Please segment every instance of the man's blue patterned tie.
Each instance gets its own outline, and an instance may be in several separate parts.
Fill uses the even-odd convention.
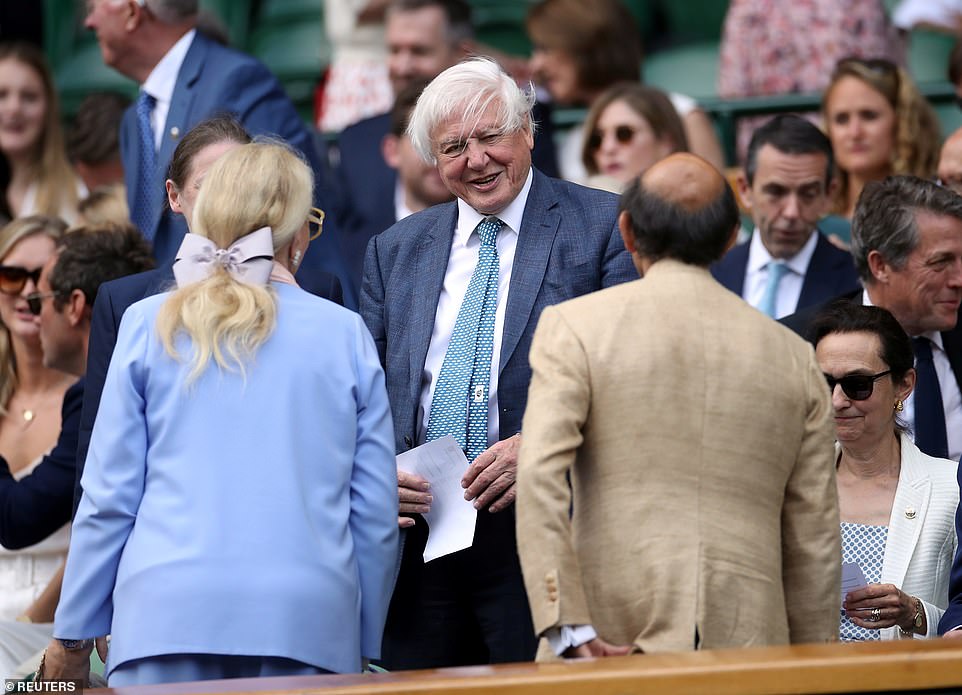
[[[155,230],[152,224],[152,202],[160,195],[154,188],[155,184],[156,154],[154,136],[150,119],[156,100],[146,92],[141,91],[136,104],[136,111],[140,143],[140,155],[136,194],[134,208],[131,212],[131,218],[149,241],[153,240]]]

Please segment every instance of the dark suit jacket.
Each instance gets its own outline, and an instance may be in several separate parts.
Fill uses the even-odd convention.
[[[816,231],[818,235],[816,246],[805,275],[796,311],[822,303],[860,287],[853,260],[850,254],[836,247],[821,234]],[[740,296],[743,292],[750,246],[750,241],[733,248],[719,261],[711,266],[711,273],[720,284]]]
[[[63,402],[61,430],[55,448],[47,454],[30,474],[17,482],[10,473],[6,461],[0,456],[0,545],[9,549],[20,549],[42,541],[69,521],[72,514],[78,435],[84,391],[84,381],[82,377],[66,391]]]
[[[157,158],[157,166],[149,185],[153,195],[150,204],[151,230],[144,230],[146,235],[153,238],[154,254],[159,265],[171,263],[187,229],[183,217],[172,212],[167,204],[164,183],[173,152],[181,137],[195,125],[206,118],[225,113],[232,113],[252,135],[269,134],[279,136],[304,155],[314,171],[316,180],[322,181],[320,162],[312,138],[274,75],[261,63],[252,57],[220,45],[198,32],[187,53],[178,75]],[[312,244],[301,265],[299,284],[318,295],[314,277],[320,269],[335,274],[345,283],[349,279],[341,261],[336,216],[326,218],[323,235]],[[120,142],[129,207],[134,210],[137,198],[141,153],[135,104],[125,114],[121,125]],[[315,204],[322,208],[331,196],[315,186]],[[355,299],[355,289],[345,293]]]
[[[92,311],[85,380],[86,384],[79,424],[79,434],[76,449],[76,472],[73,511],[78,507],[82,491],[80,483],[92,431],[99,405],[106,375],[116,342],[118,331],[123,314],[130,305],[147,297],[172,289],[175,284],[170,264],[150,271],[124,277],[104,283],[99,287]],[[341,304],[340,284],[335,276],[322,272],[314,278],[321,281],[316,294]]]
[[[501,349],[498,388],[500,439],[508,438],[520,430],[531,372],[527,355],[538,319],[544,307],[638,277],[616,227],[618,197],[547,177],[535,170],[519,233],[505,315]],[[415,440],[423,369],[447,265],[457,217],[457,202],[451,202],[414,214],[374,238],[367,250],[361,296],[361,313],[374,338],[384,365],[395,428],[397,452],[411,448]]]
[[[342,256],[355,281],[360,284],[366,247],[371,237],[389,228],[396,220],[395,202],[396,172],[384,161],[381,151],[381,142],[390,130],[390,113],[365,119],[345,129],[339,136],[337,146],[339,160],[334,181],[336,202],[334,208],[342,236]],[[557,176],[557,166],[549,105],[537,102],[533,112],[534,120],[538,124],[532,156],[533,165],[548,176]]]

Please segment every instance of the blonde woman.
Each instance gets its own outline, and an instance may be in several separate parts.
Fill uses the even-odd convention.
[[[85,677],[92,638],[112,634],[106,672],[110,686],[227,678],[360,671],[363,658],[377,658],[393,580],[398,510],[392,425],[383,376],[374,343],[358,315],[297,288],[292,278],[306,250],[313,180],[309,168],[284,145],[251,142],[227,153],[209,169],[193,209],[190,228],[173,267],[178,289],[137,302],[125,311],[108,373],[82,479],[84,494],[76,518],[54,636],[40,669],[41,677]]]
[[[78,200],[86,194],[86,188],[71,167],[66,156],[57,95],[50,70],[42,53],[37,47],[25,42],[0,42],[0,157],[3,161],[0,167],[0,188],[3,192],[0,202],[0,213],[12,219],[37,213],[61,218],[70,223],[76,221]]]
[[[823,98],[822,111],[825,127],[831,142],[840,176],[833,207],[834,213],[850,219],[859,195],[867,181],[881,180],[890,175],[908,174],[930,179],[936,172],[940,143],[939,125],[933,110],[922,96],[906,71],[887,60],[848,58],[838,62]]]
[[[66,391],[77,378],[44,366],[38,327],[28,305],[27,296],[37,291],[36,283],[41,269],[54,252],[66,226],[58,219],[39,216],[16,219],[0,230],[0,454],[12,475],[18,479],[30,473],[56,442],[61,428],[61,411]],[[0,548],[0,620],[11,620],[23,614],[40,594],[60,565],[67,548],[68,534],[65,528],[38,544],[16,551]],[[80,410],[79,393],[66,406]],[[32,615],[33,619],[51,621],[52,608],[47,615]]]

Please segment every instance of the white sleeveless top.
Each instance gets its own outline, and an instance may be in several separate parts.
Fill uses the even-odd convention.
[[[0,547],[0,620],[12,620],[23,613],[42,592],[65,558],[69,542],[69,523],[39,543],[20,550],[10,550]],[[20,480],[34,470],[42,459],[38,460],[13,475],[16,480]]]

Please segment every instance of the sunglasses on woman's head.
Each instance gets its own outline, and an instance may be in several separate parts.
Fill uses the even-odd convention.
[[[636,131],[634,128],[626,125],[621,125],[614,128],[614,135],[617,142],[622,145],[630,143],[634,136]],[[596,150],[601,146],[604,136],[603,132],[596,130],[591,133],[588,140],[589,149]]]
[[[35,285],[39,280],[42,268],[38,268],[31,271],[19,266],[0,266],[0,292],[11,295],[16,295],[20,294],[25,286],[28,279],[32,279]]]
[[[892,370],[887,370],[880,373],[872,375],[852,374],[837,378],[828,374],[824,374],[831,393],[834,393],[836,384],[840,385],[844,394],[851,400],[860,401],[864,401],[871,397],[874,390],[874,385],[875,381],[882,377],[890,374]]]

